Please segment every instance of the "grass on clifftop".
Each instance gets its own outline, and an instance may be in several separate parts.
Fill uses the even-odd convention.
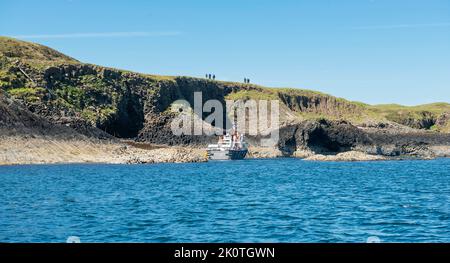
[[[7,57],[13,60],[19,59],[28,63],[33,66],[40,67],[46,66],[50,64],[56,65],[66,63],[66,64],[75,63],[79,63],[78,61],[55,50],[50,48],[43,45],[38,44],[19,40],[7,37],[0,36],[0,55]]]
[[[405,106],[397,104],[386,104],[372,105],[368,107],[377,112],[384,113],[396,111],[396,112],[403,111],[413,112],[428,111],[434,113],[441,113],[444,111],[450,111],[450,104],[442,102],[438,102],[436,103],[426,104],[414,106]]]
[[[240,91],[228,94],[226,97],[227,100],[245,100],[243,101],[250,100],[274,100],[278,99],[278,97],[276,93],[269,90],[240,90]]]
[[[381,116],[393,121],[398,121],[398,118],[403,118],[420,119],[426,116],[432,116],[437,117],[445,112],[450,112],[450,104],[446,103],[432,103],[430,104],[426,104],[414,106],[406,106],[395,104],[390,104],[374,105],[368,106],[368,109],[373,112],[377,115]]]

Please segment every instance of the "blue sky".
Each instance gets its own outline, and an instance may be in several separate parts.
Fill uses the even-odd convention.
[[[255,83],[268,86],[306,88],[320,91],[341,97],[373,104],[384,103],[396,103],[412,105],[441,101],[450,102],[450,0],[322,0],[270,1],[258,0],[188,1],[99,1],[77,0],[46,1],[0,0],[0,35],[10,36],[47,45],[84,62],[154,74],[195,76],[202,77],[206,73],[215,73],[218,79],[236,81],[248,77]]]

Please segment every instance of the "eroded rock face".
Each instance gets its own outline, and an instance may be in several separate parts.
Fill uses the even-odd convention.
[[[371,142],[370,138],[361,130],[347,122],[341,121],[330,121],[322,120],[320,121],[306,121],[299,124],[292,125],[282,128],[280,132],[280,141],[279,148],[287,155],[291,155],[297,150],[306,148],[318,153],[323,153],[347,151],[356,146],[370,144]]]
[[[436,117],[431,112],[423,111],[425,112],[421,112],[419,117],[417,118],[410,117],[400,118],[396,121],[399,123],[406,126],[417,129],[430,129],[436,122]]]
[[[445,112],[439,116],[436,122],[437,125],[444,126],[448,123],[449,123],[450,119],[450,112]]]
[[[358,106],[336,98],[327,96],[323,96],[319,94],[310,94],[307,96],[287,94],[285,93],[279,93],[279,98],[281,102],[285,105],[291,110],[295,112],[326,114],[330,116],[340,117],[346,114],[358,114],[362,111]]]
[[[50,120],[37,115],[31,112],[25,107],[16,101],[4,97],[0,95],[0,137],[23,137],[27,138],[46,137],[63,140],[78,140],[83,141],[92,138],[99,139],[103,141],[117,141],[116,138],[101,130],[92,126],[82,119],[76,119],[58,118],[58,120]],[[16,145],[16,147],[21,148],[21,145]]]
[[[365,130],[358,128],[347,122],[339,121],[307,121],[282,128],[280,132],[280,137],[279,148],[285,156],[295,156],[300,155],[308,158],[310,152],[317,154],[335,154],[354,150],[371,155],[379,155],[393,157],[405,155],[426,158],[431,158],[436,156],[436,152],[431,149],[434,146],[442,146],[450,148],[450,134],[443,134],[428,132],[406,132],[402,130],[386,130],[385,128]]]
[[[216,136],[196,135],[174,135],[171,128],[171,124],[176,115],[166,112],[163,114],[153,113],[149,113],[146,115],[145,126],[139,133],[135,141],[143,142],[168,145],[172,146],[179,145],[191,145],[204,147],[208,144],[217,142]]]
[[[386,115],[386,119],[393,122],[415,129],[429,130],[433,128],[434,125],[441,126],[445,121],[445,119],[448,119],[448,114],[444,113],[438,114],[440,113],[435,113],[428,111],[425,110],[421,111],[407,112],[403,111],[397,112],[392,112]]]

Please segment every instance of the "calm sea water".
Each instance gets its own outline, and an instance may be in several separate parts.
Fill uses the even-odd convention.
[[[252,160],[191,164],[111,165],[37,165],[0,167],[0,242],[65,242],[68,236],[78,236],[82,242],[365,242],[369,236],[376,236],[383,242],[450,242],[450,159],[373,162],[336,163],[310,162],[294,159],[278,159],[274,160]]]

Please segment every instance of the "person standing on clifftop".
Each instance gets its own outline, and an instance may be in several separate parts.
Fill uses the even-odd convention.
[[[213,79],[214,81],[216,77],[214,76],[216,75],[213,75]]]

